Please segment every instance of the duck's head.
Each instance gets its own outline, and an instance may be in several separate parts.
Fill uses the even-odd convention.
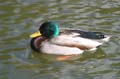
[[[34,37],[42,36],[47,38],[51,38],[59,35],[59,26],[56,22],[50,21],[46,22],[44,22],[44,23],[40,25],[39,31],[36,32],[30,35],[31,38],[36,38]]]

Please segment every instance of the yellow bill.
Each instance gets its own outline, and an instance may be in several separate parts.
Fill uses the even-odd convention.
[[[30,35],[30,38],[34,38],[42,35],[39,31],[36,32]]]

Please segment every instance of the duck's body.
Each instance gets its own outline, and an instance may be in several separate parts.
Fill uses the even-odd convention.
[[[63,29],[58,31],[58,28],[57,31],[58,33],[55,32],[53,36],[52,37],[48,36],[50,34],[47,34],[43,33],[44,32],[42,28],[42,31],[39,32],[42,32],[43,35],[41,36],[36,37],[31,40],[31,46],[33,49],[43,53],[51,54],[60,55],[67,55],[82,54],[83,52],[87,50],[91,50],[95,49],[99,46],[108,41],[109,41],[110,37],[111,36],[104,35],[103,33],[97,32],[89,32],[78,30],[67,30]],[[45,23],[50,24],[52,23],[54,25],[52,22],[47,22]],[[46,32],[50,33],[51,32],[47,30]],[[44,26],[45,28],[45,24],[44,22]],[[42,24],[41,26],[43,27]],[[53,33],[53,28],[52,31]],[[54,29],[56,29],[55,27]]]

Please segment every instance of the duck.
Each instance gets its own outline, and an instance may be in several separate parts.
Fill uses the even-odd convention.
[[[48,54],[61,55],[65,56],[70,55],[77,55],[81,54],[85,51],[91,51],[95,50],[103,44],[109,41],[111,37],[110,35],[105,34],[101,32],[88,31],[84,31],[80,29],[70,29],[60,28],[58,23],[53,21],[47,21],[43,23],[42,23],[39,28],[38,31],[30,35],[31,41],[30,40],[30,45],[31,47],[34,51],[43,53]]]

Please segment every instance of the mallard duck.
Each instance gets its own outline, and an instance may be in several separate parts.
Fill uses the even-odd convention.
[[[84,31],[77,29],[78,30],[70,29],[60,29],[58,24],[57,23],[52,21],[47,21],[49,22],[44,22],[44,23],[40,25],[39,31],[35,32],[35,33],[30,35],[31,39],[32,37],[30,44],[32,49],[38,52],[46,53],[47,54],[64,55],[74,55],[81,54],[85,51],[95,50],[96,48],[100,46],[104,43],[108,41],[109,41],[110,38],[111,37],[100,32],[94,32]]]

